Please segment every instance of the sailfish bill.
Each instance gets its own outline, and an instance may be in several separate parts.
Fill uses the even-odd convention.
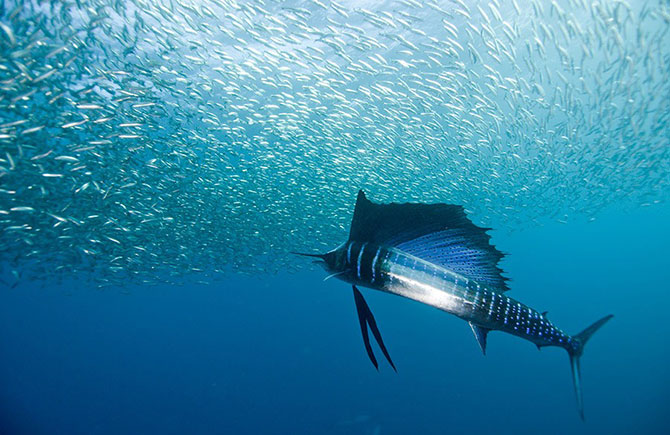
[[[374,317],[357,286],[366,287],[414,300],[454,315],[468,322],[483,353],[486,354],[487,334],[494,329],[527,339],[538,347],[553,346],[564,348],[569,354],[579,414],[583,418],[580,360],[584,346],[591,336],[613,316],[607,315],[575,336],[567,334],[553,324],[546,315],[506,295],[508,289],[507,280],[498,264],[503,254],[492,245],[486,229],[473,224],[461,206],[448,204],[393,203],[377,204],[369,201],[361,189],[358,194],[347,241],[335,249],[324,254],[298,254],[315,258],[332,276],[351,284],[366,352],[376,369],[378,364],[371,347],[368,327],[389,363],[396,370],[383,342]]]

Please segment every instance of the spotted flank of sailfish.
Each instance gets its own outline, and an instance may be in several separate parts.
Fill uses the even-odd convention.
[[[398,295],[426,304],[455,315],[468,322],[481,349],[485,355],[488,332],[498,330],[529,340],[538,347],[555,346],[566,349],[569,355],[579,414],[584,419],[581,385],[580,361],[586,341],[613,315],[605,316],[578,334],[569,336],[552,323],[545,314],[507,296],[508,285],[498,264],[503,254],[492,245],[486,229],[471,223],[460,205],[407,203],[376,204],[368,200],[361,189],[358,194],[348,240],[337,248],[324,254],[300,254],[318,258],[318,262],[333,276],[351,284],[366,351],[374,366],[379,367],[369,340],[369,328],[388,362],[395,371],[395,366],[383,341],[375,319],[358,286],[365,287]]]

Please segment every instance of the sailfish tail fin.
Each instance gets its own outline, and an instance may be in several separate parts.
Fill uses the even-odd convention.
[[[570,358],[573,383],[576,396],[578,411],[582,420],[584,420],[583,402],[582,397],[581,384],[580,361],[584,346],[594,333],[614,316],[610,314],[602,318],[571,338],[569,346],[567,348]]]

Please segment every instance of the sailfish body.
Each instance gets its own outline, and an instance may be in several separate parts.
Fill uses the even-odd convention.
[[[366,287],[405,297],[453,314],[469,323],[481,349],[485,354],[488,331],[495,330],[510,333],[532,342],[538,346],[557,346],[566,349],[569,354],[580,416],[583,418],[579,363],[584,344],[596,330],[613,316],[606,316],[579,334],[570,336],[554,325],[547,316],[507,296],[508,287],[498,264],[503,255],[491,244],[487,229],[476,226],[467,217],[461,206],[445,204],[372,204],[360,190],[356,203],[348,240],[333,251],[319,255],[307,254],[321,259],[325,268],[334,276],[352,284],[366,351],[374,365],[378,365],[369,341],[368,332],[369,327],[388,361],[395,368],[377,327],[375,319],[357,286]]]
[[[348,242],[343,249],[352,255],[347,255],[349,276],[340,276],[353,284],[375,289],[402,296],[426,304],[455,315],[471,323],[484,353],[485,351],[485,335],[491,330],[500,330],[526,339],[540,346],[565,346],[570,344],[570,337],[557,328],[541,313],[495,290],[491,290],[476,281],[398,249],[357,242]]]

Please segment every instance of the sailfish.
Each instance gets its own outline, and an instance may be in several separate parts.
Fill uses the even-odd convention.
[[[379,204],[371,202],[362,190],[358,193],[347,242],[324,254],[297,254],[316,258],[330,275],[351,284],[364,344],[368,357],[378,370],[378,363],[371,346],[368,328],[371,332],[392,369],[397,370],[383,341],[376,320],[358,287],[365,287],[405,297],[450,313],[468,322],[482,352],[486,354],[487,337],[490,331],[502,331],[530,341],[538,347],[555,346],[564,348],[569,356],[579,415],[584,420],[580,367],[580,360],[585,345],[594,333],[614,316],[608,314],[576,335],[568,335],[552,323],[546,315],[506,295],[508,281],[498,263],[504,255],[490,243],[489,228],[478,227],[468,218],[462,206],[450,204],[397,203]]]

